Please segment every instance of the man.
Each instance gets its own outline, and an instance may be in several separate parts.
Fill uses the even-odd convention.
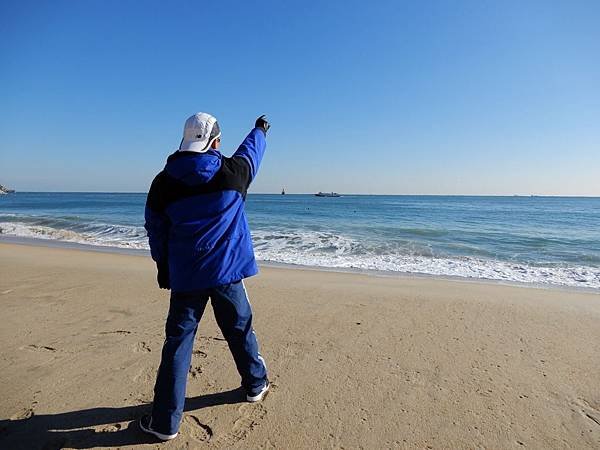
[[[208,113],[197,113],[187,119],[184,128],[184,135],[178,150],[168,157],[166,165],[153,181],[147,198],[145,217],[152,258],[157,263],[159,288],[171,289],[170,306],[165,328],[166,336],[162,351],[162,357],[156,380],[152,414],[140,418],[140,429],[163,440],[171,440],[177,436],[183,413],[187,378],[196,330],[207,303],[210,297],[217,323],[226,339],[241,378],[241,383],[249,402],[261,401],[269,388],[265,363],[259,352],[257,339],[252,327],[252,312],[242,280],[258,273],[249,229],[244,210],[244,202],[248,187],[257,173],[266,148],[266,134],[270,126],[264,115],[257,119],[254,127],[230,159],[219,153],[221,132],[217,120]]]

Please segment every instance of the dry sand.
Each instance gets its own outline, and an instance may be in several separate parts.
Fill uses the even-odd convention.
[[[179,438],[161,445],[139,432],[135,419],[148,410],[159,359],[169,294],[156,288],[153,262],[145,257],[9,244],[0,244],[1,359],[0,408],[0,448],[85,448],[119,446],[127,448],[241,448],[245,449],[340,448],[492,448],[600,448],[600,298],[599,294],[415,278],[393,278],[299,270],[264,268],[260,275],[246,281],[255,312],[255,326],[274,386],[262,404],[243,404],[236,370],[209,307],[199,329],[188,384],[188,400]]]

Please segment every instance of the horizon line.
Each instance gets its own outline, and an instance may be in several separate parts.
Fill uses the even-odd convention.
[[[381,193],[337,193],[341,196],[405,196],[438,197],[442,196],[451,197],[523,197],[528,198],[535,197],[572,198],[600,198],[600,195],[560,194],[438,194],[413,194]],[[147,195],[148,191],[69,191],[54,190],[50,191],[15,191],[14,193],[5,195],[12,195],[22,193],[29,193],[33,194],[38,193],[75,194],[142,194]],[[279,192],[248,192],[248,195],[276,195],[280,196],[287,195],[310,195],[314,196],[315,192],[295,193],[288,193],[282,194]]]

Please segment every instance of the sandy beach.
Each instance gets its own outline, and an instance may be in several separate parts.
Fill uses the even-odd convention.
[[[428,449],[507,448],[600,448],[600,294],[406,277],[388,277],[294,269],[263,268],[260,275],[246,281],[255,314],[255,326],[269,369],[273,389],[261,404],[244,404],[235,367],[209,307],[199,328],[188,384],[186,411],[179,438],[160,445],[139,431],[135,418],[148,411],[161,348],[169,293],[156,287],[154,263],[147,257],[1,243],[0,248],[0,301],[2,305],[0,411],[0,447],[5,449],[122,447],[127,448],[353,449],[408,448]]]

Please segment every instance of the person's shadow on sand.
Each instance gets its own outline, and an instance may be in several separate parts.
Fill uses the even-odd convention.
[[[85,449],[95,447],[113,447],[129,445],[155,443],[159,441],[155,438],[142,432],[139,428],[137,421],[142,415],[150,412],[151,404],[145,404],[118,408],[104,407],[47,415],[34,415],[26,419],[0,420],[0,448],[13,449],[41,449],[45,450],[58,449],[66,446],[78,449]],[[245,401],[244,391],[240,388],[233,390],[200,396],[186,399],[184,411],[190,411],[218,405],[240,403]],[[119,429],[115,424],[132,420],[127,427]],[[107,425],[102,429],[96,431],[93,427]]]

